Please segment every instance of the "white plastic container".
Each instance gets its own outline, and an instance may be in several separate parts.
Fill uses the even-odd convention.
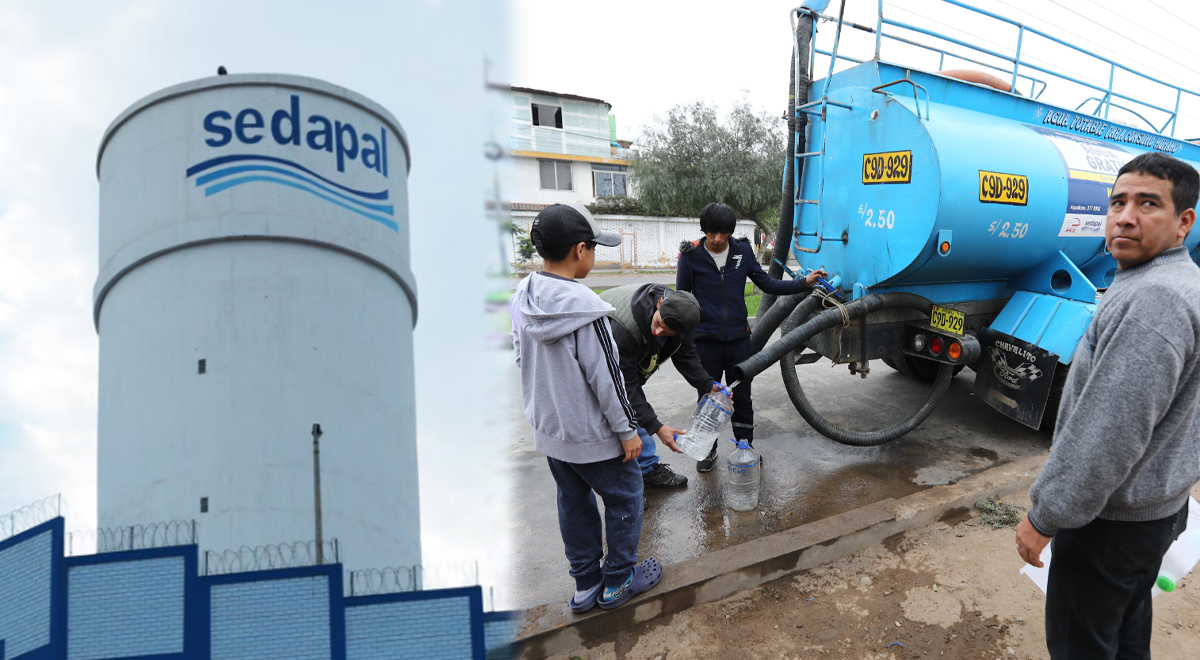
[[[739,511],[749,511],[755,509],[759,501],[761,461],[758,454],[747,443],[731,438],[737,447],[727,459],[726,473],[725,502],[730,508]]]
[[[733,412],[731,392],[719,383],[713,382],[721,388],[719,392],[706,394],[701,398],[684,434],[675,436],[677,445],[684,453],[698,461],[705,459],[710,452],[714,442]]]
[[[1170,547],[1164,556],[1157,580],[1151,595],[1156,596],[1161,593],[1174,591],[1179,581],[1189,573],[1200,560],[1200,506],[1194,498],[1190,497],[1187,528]]]

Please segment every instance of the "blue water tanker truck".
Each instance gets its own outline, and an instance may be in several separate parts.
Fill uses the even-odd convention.
[[[1118,266],[1107,250],[1104,235],[1109,194],[1119,168],[1139,153],[1158,150],[1200,167],[1200,146],[1173,137],[1180,103],[1198,95],[1083,50],[1044,32],[955,0],[944,0],[958,10],[1003,23],[1017,36],[1015,54],[1008,55],[886,17],[882,1],[874,27],[844,21],[844,1],[836,18],[820,14],[826,2],[810,2],[792,13],[794,41],[784,193],[770,274],[782,277],[790,248],[802,272],[824,267],[830,278],[808,296],[763,297],[752,339],[761,351],[734,369],[735,379],[750,378],[779,361],[788,395],[804,419],[824,435],[848,445],[873,446],[899,438],[928,418],[962,367],[974,368],[976,394],[996,411],[1032,428],[1052,427],[1061,390],[1074,352]],[[926,402],[909,417],[887,428],[871,431],[849,430],[826,419],[812,404],[800,384],[796,366],[826,358],[866,378],[873,359],[933,385]],[[1108,85],[1091,83],[1021,55],[1031,38],[1044,39],[1103,63],[1109,74]],[[968,63],[968,70],[928,71],[880,59],[881,45],[894,41]],[[875,57],[862,62],[837,51],[847,29],[874,35]],[[1038,100],[1048,87],[1045,77],[1084,93],[1077,106],[1063,107]],[[813,30],[823,22],[836,30],[832,50],[816,50]],[[1117,76],[1139,89],[1156,89],[1155,102],[1113,89]],[[809,71],[818,52],[830,59],[826,77],[811,82]],[[1200,264],[1200,232],[1193,232],[1184,242]],[[854,64],[834,73],[838,59]],[[937,39],[931,47],[913,34]],[[766,346],[776,328],[782,338]]]

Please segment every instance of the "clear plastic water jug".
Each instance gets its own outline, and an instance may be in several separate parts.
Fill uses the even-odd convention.
[[[759,455],[745,442],[735,439],[730,439],[737,447],[727,458],[725,497],[726,504],[732,509],[739,511],[749,511],[757,506],[759,498],[761,465]]]
[[[729,419],[733,412],[731,392],[719,383],[713,382],[721,389],[717,392],[705,394],[698,403],[695,411],[684,434],[675,437],[677,445],[684,453],[698,461],[705,459],[708,455],[723,426]]]
[[[1200,560],[1200,508],[1194,499],[1190,499],[1189,506],[1187,527],[1170,547],[1163,558],[1156,584],[1152,591],[1154,595],[1164,592],[1171,592],[1175,590],[1179,581],[1189,573]]]

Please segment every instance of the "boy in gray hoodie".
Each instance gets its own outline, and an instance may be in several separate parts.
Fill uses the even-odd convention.
[[[537,214],[529,235],[544,263],[543,269],[520,281],[510,303],[516,359],[521,372],[524,412],[534,431],[535,449],[545,454],[558,488],[559,525],[576,591],[568,606],[578,614],[597,606],[610,610],[658,584],[663,573],[660,564],[652,558],[638,564],[637,553],[642,521],[643,482],[636,458],[642,449],[634,413],[626,395],[619,367],[618,351],[606,316],[614,309],[574,278],[584,278],[594,265],[596,245],[615,246],[621,242],[618,234],[601,231],[585,207],[554,204]],[[595,498],[598,494],[606,507],[603,527]],[[605,530],[607,534],[608,556],[603,555]]]

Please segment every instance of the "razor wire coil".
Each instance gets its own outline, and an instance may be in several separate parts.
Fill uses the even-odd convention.
[[[61,494],[56,494],[32,503],[0,516],[0,542],[62,515],[65,504]]]
[[[317,562],[317,541],[303,541],[255,546],[256,547],[243,546],[239,548],[222,551],[205,551],[201,568],[204,576],[312,566],[340,563],[340,545],[337,539],[331,539],[321,544],[323,551],[323,562]]]
[[[67,556],[75,556],[179,546],[192,545],[197,544],[197,525],[195,520],[174,520],[154,523],[89,530],[74,531],[67,534]]]

